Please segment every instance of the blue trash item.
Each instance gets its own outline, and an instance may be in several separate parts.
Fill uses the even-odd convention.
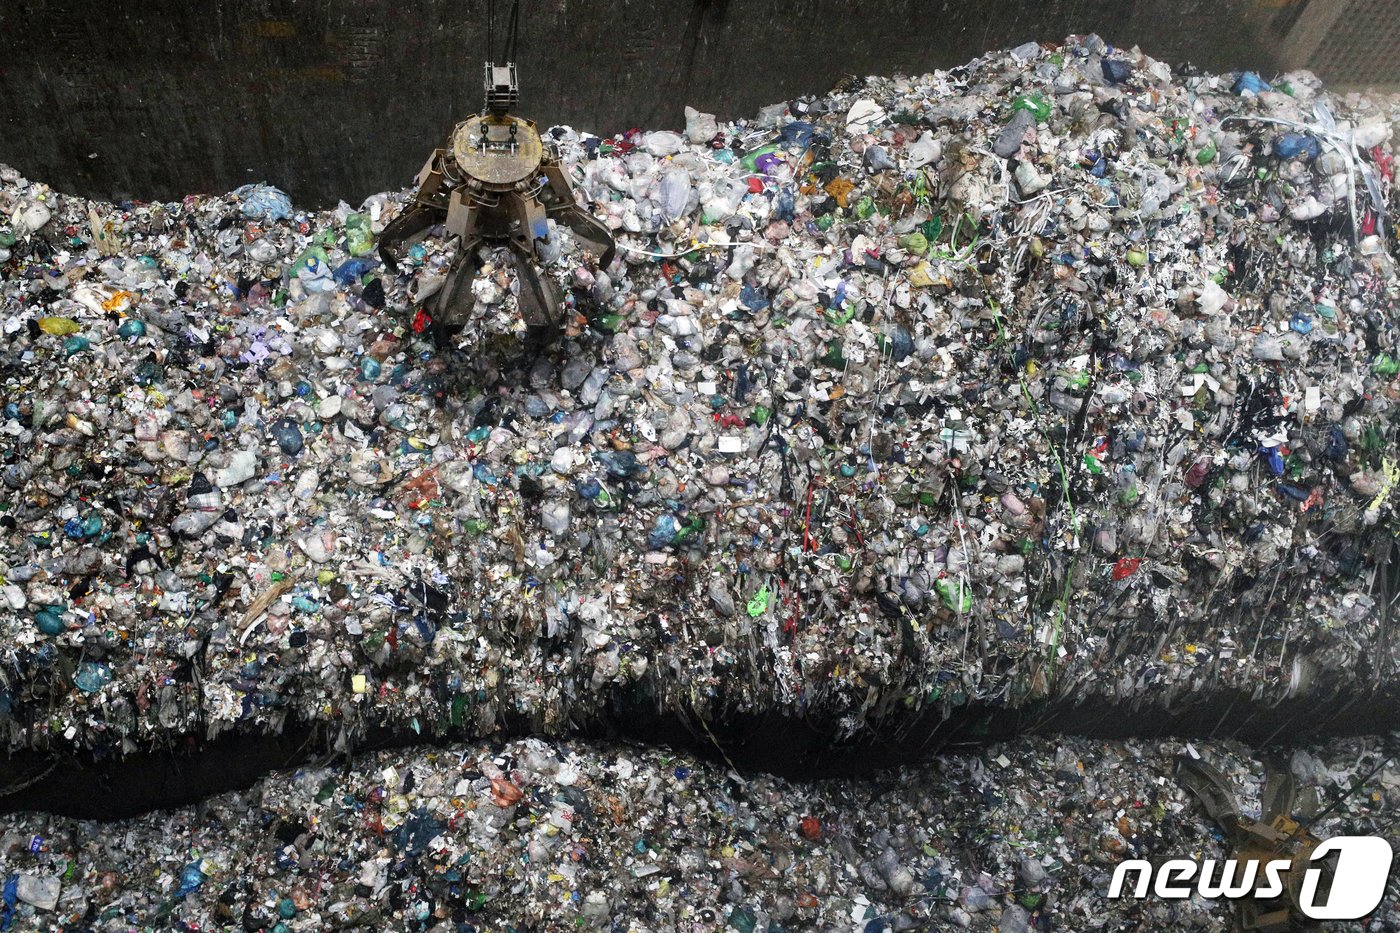
[[[347,260],[334,270],[333,277],[335,282],[343,287],[347,287],[360,280],[365,273],[379,265],[379,261],[369,257],[360,257]]]
[[[202,870],[200,860],[187,864],[182,870],[180,883],[175,893],[175,897],[180,898],[184,897],[196,890],[202,885],[206,877]]]
[[[99,691],[102,687],[111,682],[112,677],[110,669],[106,664],[97,662],[82,662],[74,678],[74,682],[78,689],[87,695]]]
[[[1112,84],[1120,84],[1128,80],[1132,75],[1133,69],[1130,63],[1117,59],[1103,59],[1101,63],[1101,70],[1104,78]]]
[[[11,874],[6,879],[3,890],[3,913],[0,917],[0,931],[6,931],[10,929],[13,921],[17,899],[18,874]]]
[[[389,837],[395,848],[402,854],[410,856],[421,855],[426,849],[431,840],[441,834],[446,827],[445,823],[435,818],[424,807],[419,807],[408,815]]]
[[[1262,79],[1257,73],[1250,71],[1240,72],[1232,87],[1233,92],[1239,95],[1247,93],[1258,94],[1262,92],[1272,90],[1271,85]]]
[[[669,544],[675,537],[678,530],[678,524],[673,516],[666,513],[657,518],[648,535],[648,547],[652,550],[659,550]]]
[[[289,457],[293,457],[299,454],[304,446],[304,438],[297,424],[290,419],[285,418],[278,421],[272,429],[273,436],[282,452]]]
[[[418,613],[412,617],[412,622],[417,633],[424,644],[430,644],[435,638],[436,632],[436,628],[426,613]]]
[[[645,472],[645,468],[638,460],[635,454],[629,451],[601,451],[593,455],[608,474],[616,477],[625,478]]]
[[[1329,430],[1329,436],[1324,456],[1333,460],[1340,461],[1346,458],[1348,451],[1348,445],[1342,428],[1334,424]]]
[[[911,333],[904,327],[897,324],[892,327],[888,335],[888,347],[892,362],[898,364],[913,354],[915,347]]]
[[[1273,147],[1275,154],[1282,159],[1289,159],[1301,156],[1306,161],[1310,162],[1316,159],[1321,153],[1321,147],[1319,142],[1314,136],[1304,133],[1286,133],[1274,140]]]
[[[241,201],[241,212],[246,218],[275,221],[291,218],[293,210],[289,196],[277,188],[264,184],[249,184],[238,188],[231,194]]]
[[[795,146],[805,150],[811,145],[813,138],[813,125],[806,121],[795,121],[782,127],[780,135],[784,143],[789,146]]]
[[[756,311],[769,307],[770,302],[760,289],[746,284],[741,287],[740,303],[749,310]]]
[[[785,188],[778,192],[774,199],[772,212],[775,219],[787,222],[795,220],[795,199],[792,190]]]
[[[1275,476],[1283,476],[1285,466],[1283,456],[1277,446],[1259,448],[1259,455],[1265,459],[1271,473]]]

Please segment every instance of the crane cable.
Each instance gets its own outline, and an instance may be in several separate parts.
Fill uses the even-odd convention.
[[[508,28],[508,36],[503,58],[508,62],[515,61],[518,47],[518,35],[520,0],[514,0],[511,10]]]
[[[513,0],[507,27],[506,43],[503,50],[505,62],[513,61],[518,49],[518,35],[520,0]],[[495,0],[487,0],[487,61],[495,61],[494,31],[495,17]]]

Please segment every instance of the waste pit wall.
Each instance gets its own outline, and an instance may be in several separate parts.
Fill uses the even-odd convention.
[[[541,267],[568,299],[557,342],[532,348],[520,315],[518,274],[491,248],[471,285],[453,289],[457,247],[431,232],[390,269],[374,249],[410,195],[392,191],[331,211],[306,211],[270,185],[149,206],[89,201],[0,169],[4,493],[3,718],[19,784],[90,749],[115,760],[153,747],[269,762],[295,749],[485,736],[603,734],[715,747],[773,768],[907,760],[911,747],[1035,730],[1143,729],[1281,740],[1288,731],[1388,729],[1400,648],[1391,636],[1398,359],[1392,232],[1395,98],[1332,94],[1308,73],[1190,75],[1090,36],[990,53],[952,71],[858,81],[733,122],[692,111],[684,132],[552,133],[580,200],[619,241],[608,268],[556,226],[539,245]],[[12,797],[63,787],[56,769]]]
[[[482,0],[431,0],[417,5],[411,18],[383,0],[248,3],[218,0],[196,11],[178,1],[37,0],[0,9],[1,160],[75,194],[110,200],[178,199],[191,192],[217,192],[264,179],[289,191],[299,203],[324,207],[404,184],[416,174],[430,148],[442,145],[455,124],[481,107],[481,68],[488,52]],[[546,126],[561,122],[609,135],[633,127],[680,127],[685,104],[734,119],[775,101],[824,91],[844,77],[953,66],[993,47],[1090,31],[1129,44],[1137,37],[1151,55],[1214,70],[1246,68],[1269,74],[1281,67],[1279,39],[1292,7],[1270,1],[1028,4],[1007,0],[929,8],[924,3],[835,0],[687,0],[659,11],[648,4],[537,0],[523,4],[519,61],[522,112]],[[1325,77],[1331,61],[1325,56],[1311,66]],[[1386,56],[1377,55],[1366,67],[1384,70]]]

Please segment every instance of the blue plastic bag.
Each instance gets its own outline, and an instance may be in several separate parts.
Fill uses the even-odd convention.
[[[289,218],[292,213],[292,206],[289,196],[277,188],[264,184],[248,184],[240,187],[231,193],[241,201],[241,212],[246,218],[276,221]]]

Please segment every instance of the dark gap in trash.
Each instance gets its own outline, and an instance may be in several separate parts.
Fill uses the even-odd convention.
[[[748,773],[763,772],[794,781],[839,778],[870,778],[881,770],[918,763],[941,751],[990,744],[1023,735],[1058,735],[1105,739],[1229,738],[1256,747],[1292,748],[1343,736],[1388,734],[1400,728],[1400,697],[1393,688],[1363,697],[1338,693],[1264,705],[1237,691],[1224,691],[1173,708],[1105,702],[1032,704],[1019,709],[974,703],[946,715],[936,709],[880,724],[858,739],[833,740],[834,724],[797,719],[781,714],[735,714],[701,723],[694,712],[657,711],[643,690],[617,691],[611,709],[566,736],[544,736],[555,740],[618,740],[639,745],[670,747]],[[280,734],[228,734],[203,742],[192,736],[174,737],[161,749],[140,751],[118,758],[34,750],[14,751],[0,763],[0,812],[42,811],[81,819],[110,820],[187,805],[228,790],[244,788],[271,772],[339,760],[330,726],[290,722]],[[371,727],[351,745],[350,757],[388,749],[439,746],[475,740],[502,742],[537,734],[524,719],[502,723],[500,731],[480,736],[459,728],[421,734],[405,728]]]

